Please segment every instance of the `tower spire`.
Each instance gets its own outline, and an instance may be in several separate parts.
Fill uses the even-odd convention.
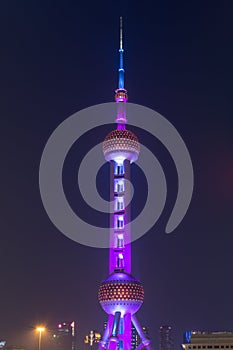
[[[120,89],[124,89],[124,76],[123,59],[123,55],[124,51],[123,46],[123,32],[122,17],[120,17],[120,40],[119,55],[120,55],[119,59],[120,59],[119,63],[119,67],[118,71],[119,73],[118,88]]]
[[[122,19],[122,15],[120,18],[120,48],[122,51],[123,47],[123,30]]]
[[[120,17],[120,33],[119,58],[118,79],[118,87],[115,91],[115,100],[118,104],[117,109],[117,115],[116,122],[118,125],[118,129],[125,129],[125,124],[127,123],[126,114],[126,108],[125,103],[127,102],[128,98],[127,91],[124,86],[124,77],[123,56],[124,51],[123,46],[123,27],[122,23],[123,23],[122,17]]]

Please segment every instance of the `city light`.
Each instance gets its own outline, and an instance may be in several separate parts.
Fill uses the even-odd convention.
[[[45,330],[45,327],[37,327],[36,330],[41,333],[42,332],[46,331]]]
[[[45,330],[45,327],[43,326],[39,326],[35,328],[37,329],[35,330],[39,333],[38,340],[38,350],[41,350],[41,346],[42,334]]]

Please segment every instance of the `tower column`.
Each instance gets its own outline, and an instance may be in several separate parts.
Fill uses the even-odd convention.
[[[125,196],[124,194],[125,199],[125,203],[129,203],[126,207],[125,210],[124,217],[125,227],[124,233],[125,245],[125,252],[124,256],[125,270],[127,273],[131,273],[131,223],[130,225],[131,219],[131,206],[130,204],[131,192],[130,171],[130,162],[127,158],[124,162],[125,180],[126,180],[125,187]]]
[[[109,217],[110,223],[109,221],[110,227],[110,239],[109,260],[109,274],[111,274],[114,270],[116,265],[114,247],[114,201],[114,194],[115,190],[114,177],[114,169],[115,167],[114,162],[112,159],[110,162],[110,219]]]

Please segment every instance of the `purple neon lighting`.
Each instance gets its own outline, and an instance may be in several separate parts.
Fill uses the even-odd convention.
[[[141,348],[145,347],[149,350],[149,342],[143,334],[143,331],[134,315],[140,308],[144,299],[144,291],[141,283],[131,275],[131,246],[130,239],[131,235],[130,224],[130,204],[126,208],[124,203],[129,203],[130,195],[130,163],[136,161],[139,155],[140,149],[140,144],[135,134],[126,129],[127,120],[126,115],[126,103],[128,99],[127,91],[124,87],[123,53],[122,34],[122,17],[120,20],[120,51],[119,84],[118,88],[115,92],[115,100],[117,104],[117,114],[116,118],[117,128],[108,134],[103,143],[103,152],[106,160],[110,162],[110,182],[111,186],[110,195],[111,200],[110,229],[109,268],[110,273],[109,277],[103,281],[99,289],[98,298],[103,309],[109,316],[107,326],[102,340],[100,343],[100,350],[131,350],[131,330],[132,322],[136,327],[142,342]]]

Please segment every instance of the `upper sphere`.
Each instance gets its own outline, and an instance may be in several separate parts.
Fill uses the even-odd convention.
[[[132,131],[124,129],[119,131],[118,129],[110,132],[106,137],[103,143],[103,152],[106,160],[108,161],[112,160],[116,161],[128,159],[131,163],[137,160],[140,150],[140,144],[136,135]]]

